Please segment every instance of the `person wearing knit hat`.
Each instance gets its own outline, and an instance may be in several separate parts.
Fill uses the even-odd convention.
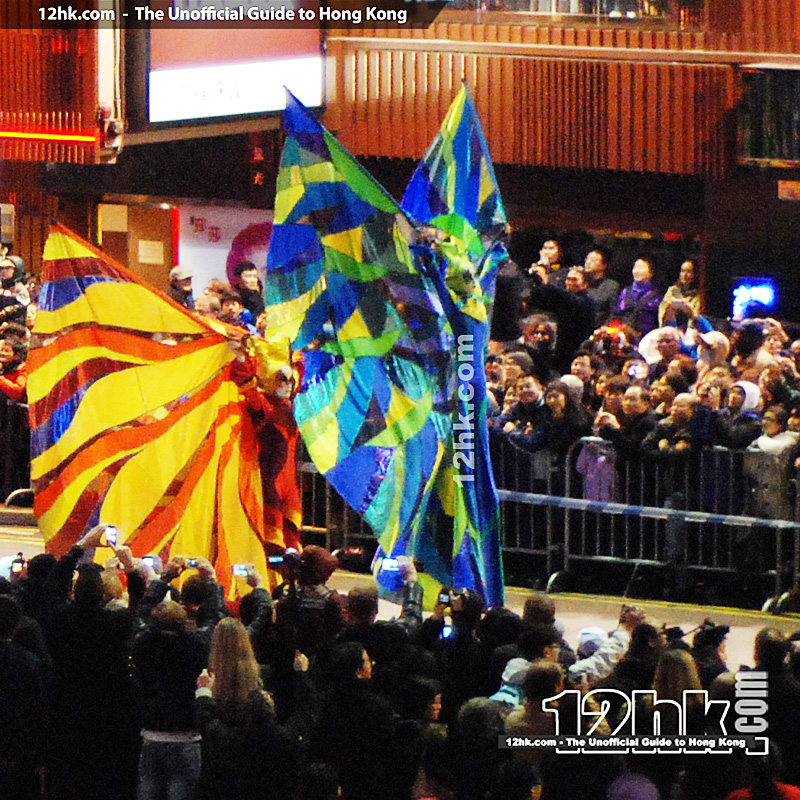
[[[171,269],[169,275],[170,282],[176,281],[180,281],[193,278],[192,270],[188,267],[180,265],[177,265]]]
[[[534,364],[530,355],[526,352],[519,350],[514,350],[503,354],[502,361],[505,371],[506,388],[515,384],[517,379],[523,375],[529,375],[533,374]]]
[[[576,403],[580,405],[583,401],[584,395],[584,384],[582,380],[573,374],[566,374],[561,376],[560,381],[568,387],[572,396]]]
[[[277,593],[282,594],[277,603],[275,621],[278,637],[288,653],[298,650],[311,657],[331,646],[334,639],[343,626],[343,610],[344,602],[336,590],[326,584],[339,565],[338,559],[328,549],[315,545],[305,546],[301,555],[289,548],[285,551],[283,563],[280,567],[281,574],[286,580]]]
[[[608,790],[607,800],[661,800],[661,795],[655,784],[643,774],[633,773],[626,773],[615,779]]]
[[[499,690],[490,696],[490,700],[503,703],[509,706],[514,707],[524,705],[525,699],[522,690],[522,685],[526,675],[531,666],[531,662],[521,657],[513,658],[507,663],[502,676],[502,682]]]
[[[640,607],[624,604],[621,610],[618,627],[601,645],[591,656],[581,659],[569,668],[568,673],[573,684],[579,683],[585,678],[591,685],[611,674],[615,665],[623,658],[630,644],[632,631],[637,627],[645,622],[645,613]]]

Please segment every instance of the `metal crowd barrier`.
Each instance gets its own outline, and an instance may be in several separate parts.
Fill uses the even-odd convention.
[[[30,487],[30,436],[28,418],[28,405],[8,398],[0,392],[0,498],[5,498],[5,505],[17,504],[22,497],[32,499],[33,491]]]
[[[492,459],[502,512],[502,547],[513,578],[529,584],[536,575],[578,574],[590,566],[618,565],[630,568],[612,593],[627,593],[647,568],[669,569],[680,578],[717,575],[758,579],[775,594],[800,587],[800,526],[793,470],[785,457],[711,447],[692,457],[651,457],[628,461],[621,460],[606,441],[589,436],[576,442],[563,459],[546,452],[531,453],[515,446],[503,436],[492,440]],[[322,537],[327,547],[374,547],[375,538],[369,526],[347,506],[306,457],[299,465],[304,501],[304,531]]]
[[[303,504],[303,521],[302,532],[306,537],[317,541],[331,551],[342,548],[363,547],[369,551],[374,550],[376,538],[371,528],[358,513],[348,506],[311,461],[301,440],[298,456],[298,476]]]
[[[711,447],[696,455],[648,456],[631,462],[620,459],[609,442],[589,436],[575,443],[562,461],[550,457],[550,483],[560,489],[532,491],[508,477],[525,474],[525,466],[544,457],[515,448],[508,440],[497,444],[502,460],[519,462],[514,468],[496,472],[504,514],[503,548],[513,549],[519,546],[512,522],[522,509],[546,509],[547,572],[553,576],[553,567],[576,575],[578,565],[620,564],[632,567],[623,592],[628,593],[643,567],[670,568],[679,583],[714,573],[765,581],[776,595],[788,588],[798,589],[800,570],[800,531],[795,486],[789,457]]]
[[[527,571],[552,575],[560,566],[558,559],[562,544],[559,532],[562,514],[553,504],[531,502],[521,496],[556,496],[562,493],[563,477],[558,461],[551,453],[544,451],[530,453],[515,446],[505,437],[493,436],[490,441],[492,464],[501,503],[502,526],[501,531],[501,542],[504,552],[513,558],[523,557],[522,566],[513,568],[514,575],[525,581]],[[512,500],[505,496],[508,491],[520,496]]]

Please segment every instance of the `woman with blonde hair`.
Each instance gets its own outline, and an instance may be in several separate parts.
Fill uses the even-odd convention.
[[[239,620],[232,618],[224,618],[217,625],[213,633],[209,660],[210,686],[214,700],[224,714],[236,716],[251,702],[259,702],[263,700],[272,705],[272,699],[264,693],[260,667],[256,660],[247,630]],[[262,694],[263,698],[254,699],[253,694]]]
[[[217,624],[212,637],[209,669],[203,671],[197,681],[196,708],[198,726],[202,734],[202,765],[200,798],[216,800],[221,797],[234,797],[238,800],[276,800],[294,796],[300,763],[299,737],[282,726],[277,721],[271,696],[264,690],[260,667],[256,660],[246,628],[238,619],[225,618]],[[295,660],[295,670],[307,669],[308,660],[298,654]]]
[[[690,653],[679,649],[664,649],[660,655],[653,684],[653,695],[643,696],[649,700],[639,699],[635,711],[637,715],[637,733],[670,736],[685,734],[695,735],[707,732],[705,728],[714,721],[705,719],[705,707],[698,694],[684,694],[688,692],[700,692],[702,687],[695,661]],[[643,773],[657,785],[662,797],[670,797],[671,789],[681,771],[686,768],[686,759],[693,757],[680,754],[657,753],[650,755],[632,755],[629,764],[631,771]],[[651,704],[654,699],[658,705]]]
[[[661,713],[661,733],[677,735],[681,733],[698,734],[706,732],[706,728],[715,721],[710,717],[706,719],[705,704],[700,693],[703,687],[696,661],[691,653],[681,649],[669,649],[663,651],[659,659],[653,686],[656,701],[669,700],[674,701],[680,708],[680,715],[674,705]],[[684,730],[677,728],[682,716]]]
[[[635,712],[638,733],[655,733],[657,723],[660,733],[667,735],[678,735],[682,733],[681,726],[684,706],[689,711],[690,727],[695,719],[695,708],[702,717],[703,709],[697,695],[688,695],[684,704],[684,692],[698,692],[703,690],[696,664],[691,654],[681,649],[663,649],[659,655],[652,687],[652,694],[637,695]]]

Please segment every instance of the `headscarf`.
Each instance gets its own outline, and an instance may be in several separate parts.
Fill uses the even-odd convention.
[[[755,411],[760,403],[761,395],[759,387],[754,383],[747,381],[739,381],[732,385],[738,386],[743,390],[745,397],[743,404],[740,412]]]

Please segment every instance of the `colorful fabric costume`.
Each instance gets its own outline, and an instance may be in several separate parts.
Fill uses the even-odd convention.
[[[505,223],[486,152],[471,103],[462,95],[426,160],[428,168],[411,187],[429,200],[415,204],[414,215],[437,229],[417,231],[395,201],[353,159],[351,155],[292,97],[284,116],[287,138],[278,180],[273,234],[268,259],[265,291],[272,336],[284,336],[305,353],[306,375],[294,403],[295,417],[312,459],[346,501],[364,516],[380,540],[379,554],[422,556],[426,571],[441,582],[476,589],[492,604],[503,602],[497,500],[486,453],[483,355],[496,260],[480,236]]]
[[[234,362],[233,376],[242,393],[256,431],[259,464],[262,482],[264,527],[267,541],[273,543],[267,551],[276,551],[284,547],[302,550],[300,535],[302,520],[302,501],[299,490],[296,459],[299,430],[293,416],[290,394],[281,398],[278,382],[282,376],[298,385],[302,379],[302,362],[296,364],[299,368],[296,377],[288,366],[284,366],[263,370],[257,381],[258,364],[269,364],[266,352],[271,345],[257,340],[249,340],[249,349],[255,354],[242,362]],[[283,361],[289,361],[288,353]]]
[[[64,554],[87,529],[98,523],[115,523],[136,556],[171,548],[171,552],[210,557],[223,583],[229,581],[231,563],[252,563],[266,575],[265,544],[283,545],[276,534],[264,530],[262,487],[255,429],[230,370],[235,357],[228,341],[237,335],[226,326],[196,317],[63,227],[54,226],[45,246],[42,295],[28,362],[32,463],[36,515],[50,553]]]
[[[432,276],[457,342],[454,365],[457,379],[456,410],[444,464],[450,466],[441,470],[423,529],[415,554],[432,574],[448,576],[446,555],[435,537],[443,518],[453,519],[452,582],[456,585],[479,589],[490,604],[502,603],[503,579],[500,545],[501,521],[489,451],[488,404],[484,362],[489,336],[490,314],[499,263],[508,255],[502,243],[505,233],[506,219],[490,157],[474,105],[466,88],[462,88],[451,106],[439,131],[411,180],[402,201],[403,210],[418,224],[432,226],[440,232]],[[481,579],[473,584],[468,575],[477,572]]]

